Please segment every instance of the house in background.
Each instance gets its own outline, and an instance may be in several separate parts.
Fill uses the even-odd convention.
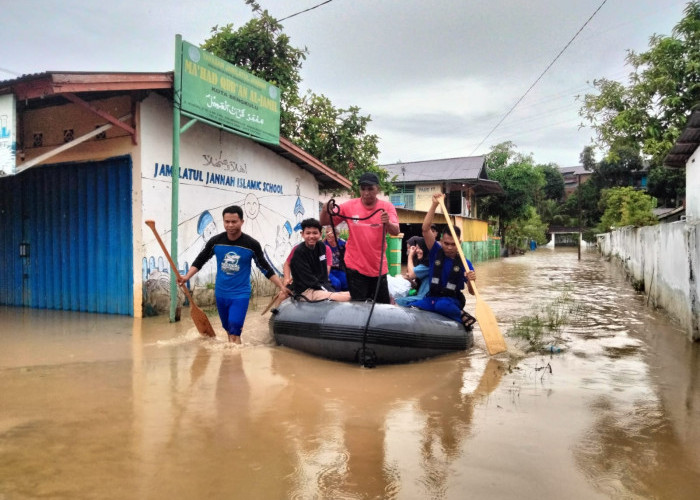
[[[405,240],[414,235],[420,235],[423,218],[430,207],[433,193],[442,192],[446,194],[445,205],[453,219],[453,223],[461,229],[465,252],[475,260],[481,260],[478,255],[498,257],[500,249],[493,250],[493,239],[489,238],[487,221],[479,218],[478,198],[488,195],[503,193],[503,189],[497,181],[490,180],[487,175],[484,156],[476,156],[381,165],[395,178],[392,182],[396,189],[388,198],[395,205],[401,222],[400,227]],[[446,224],[445,218],[441,214],[437,214],[435,220],[436,224]]]
[[[560,167],[559,169],[564,179],[565,192],[564,199],[568,199],[571,194],[576,191],[579,185],[588,181],[591,177],[593,172],[584,168],[583,166],[574,166],[572,167]],[[647,185],[649,166],[645,166],[640,170],[631,172],[631,182],[628,184],[638,190],[646,190]]]
[[[592,175],[592,171],[586,169],[582,166],[574,166],[572,167],[560,167],[559,169],[564,179],[564,188],[565,192],[564,197],[565,201],[574,192],[578,189],[579,183],[582,184],[586,182]]]
[[[173,128],[173,73],[123,73],[47,72],[0,82],[0,262],[0,305],[133,315],[140,317],[150,297],[169,290],[169,265],[145,220],[153,219],[164,241],[170,241],[171,228]],[[295,228],[304,217],[317,217],[320,189],[349,189],[350,181],[283,138],[276,144],[261,143],[198,121],[188,123],[180,138],[180,162],[177,253],[173,258],[184,273],[211,235],[222,232],[221,209],[234,203],[244,208],[244,231],[259,240],[270,263],[280,270],[290,248],[301,239]],[[203,286],[214,279],[215,270],[204,267],[190,284]],[[269,284],[260,274],[254,275],[254,290],[263,290]]]

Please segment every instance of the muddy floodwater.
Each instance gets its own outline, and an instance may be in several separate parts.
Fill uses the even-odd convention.
[[[262,312],[269,298],[252,303],[240,348],[227,343],[217,316],[210,317],[218,338],[200,339],[185,308],[182,321],[171,325],[166,317],[137,318],[0,307],[0,499],[468,499],[700,499],[700,345],[687,342],[677,325],[633,290],[616,265],[587,250],[578,261],[576,249],[540,249],[529,254],[476,265],[479,292],[495,313],[503,332],[567,297],[568,320],[555,339],[559,354],[525,353],[528,342],[508,336],[509,353],[489,358],[477,326],[473,350],[410,364],[369,369],[317,358],[274,345]]]

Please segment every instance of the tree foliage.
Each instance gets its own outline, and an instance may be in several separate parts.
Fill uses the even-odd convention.
[[[370,115],[362,115],[359,107],[351,106],[346,109],[336,108],[326,96],[308,91],[303,97],[300,93],[302,63],[308,55],[308,49],[294,47],[279,22],[253,0],[246,0],[258,17],[252,19],[238,29],[234,29],[233,24],[212,28],[211,36],[202,44],[202,48],[231,63],[279,87],[281,92],[281,105],[280,130],[281,134],[331,168],[355,182],[364,171],[373,171],[378,175],[383,192],[390,193],[393,189],[388,172],[377,165],[379,150],[377,136],[366,132],[371,119]]]
[[[347,109],[336,108],[326,96],[308,92],[295,111],[299,114],[298,125],[290,134],[289,139],[306,151],[321,159],[325,164],[352,181],[355,193],[359,195],[359,188],[357,181],[363,172],[372,171],[378,175],[383,193],[391,193],[394,188],[390,183],[389,172],[375,165],[379,152],[377,135],[367,133],[367,126],[371,120],[369,116],[361,115],[358,107],[352,106]]]
[[[543,222],[533,206],[528,206],[522,216],[509,222],[508,229],[503,242],[512,254],[515,249],[521,251],[526,250],[530,240],[534,240],[539,245],[544,245],[547,241],[546,236],[547,224]]]
[[[657,218],[653,215],[652,209],[656,207],[656,199],[640,191],[636,190],[631,187],[619,187],[607,189],[602,191],[599,207],[603,212],[598,229],[602,232],[610,231],[614,227],[622,227],[632,225],[637,227],[658,224]]]
[[[232,23],[222,27],[214,26],[211,31],[211,36],[202,44],[202,48],[227,61],[278,87],[281,93],[281,113],[280,126],[282,135],[287,136],[295,126],[296,113],[292,111],[299,103],[299,86],[301,82],[300,71],[308,53],[306,48],[302,49],[293,47],[288,36],[283,33],[281,24],[265,10],[260,15],[235,31]]]
[[[532,155],[525,155],[516,151],[515,146],[512,142],[504,142],[493,147],[491,151],[486,157],[486,167],[489,178],[500,183],[504,191],[503,195],[492,195],[482,199],[481,206],[482,213],[490,217],[497,218],[499,225],[499,235],[505,239],[510,226],[514,221],[527,217],[530,207],[535,207],[538,193],[545,185],[545,177],[541,170],[535,167]]]
[[[681,169],[669,168],[661,166],[655,166],[649,170],[647,182],[647,193],[652,196],[656,197],[660,202],[661,206],[679,206],[685,192],[685,182],[686,176],[685,169]]]
[[[637,149],[628,145],[616,144],[602,160],[593,164],[592,168],[593,174],[592,178],[599,188],[631,186],[640,178],[645,167],[644,163]]]
[[[545,183],[542,193],[545,199],[552,200],[562,200],[565,193],[565,188],[564,179],[558,167],[553,164],[546,164],[544,165],[537,165],[537,169],[541,171],[544,177]]]
[[[629,85],[606,79],[595,80],[593,84],[598,93],[584,95],[580,114],[591,124],[597,135],[597,145],[603,149],[624,145],[640,151],[652,159],[654,165],[660,165],[682,130],[692,107],[700,101],[700,2],[696,0],[687,4],[684,17],[674,28],[671,36],[653,35],[650,39],[649,50],[639,54],[632,51],[628,52],[627,63],[633,68]]]
[[[586,228],[591,228],[597,225],[603,212],[600,210],[599,203],[601,191],[594,181],[590,180],[581,184],[567,199],[559,213],[567,216],[567,220],[561,222],[566,226],[580,226]]]

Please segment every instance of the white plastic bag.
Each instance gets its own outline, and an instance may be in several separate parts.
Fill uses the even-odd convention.
[[[411,283],[400,275],[395,276],[387,275],[388,288],[390,295],[394,298],[403,297],[407,296],[411,288]]]

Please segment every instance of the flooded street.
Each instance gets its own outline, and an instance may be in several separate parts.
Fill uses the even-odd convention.
[[[146,319],[0,307],[0,499],[197,499],[373,499],[554,498],[695,499],[700,489],[700,345],[690,343],[662,311],[655,311],[632,288],[616,265],[586,251],[578,262],[576,249],[541,249],[523,256],[476,264],[478,289],[505,333],[512,324],[567,294],[576,304],[557,341],[563,352],[521,354],[527,343],[507,337],[511,354],[488,358],[477,326],[473,350],[417,363],[368,369],[313,357],[274,345],[267,328],[268,315],[259,315],[270,298],[262,297],[249,311],[241,348],[227,343],[217,316],[210,318],[218,334],[217,339],[200,339],[185,309],[182,322],[171,324],[165,316]]]

